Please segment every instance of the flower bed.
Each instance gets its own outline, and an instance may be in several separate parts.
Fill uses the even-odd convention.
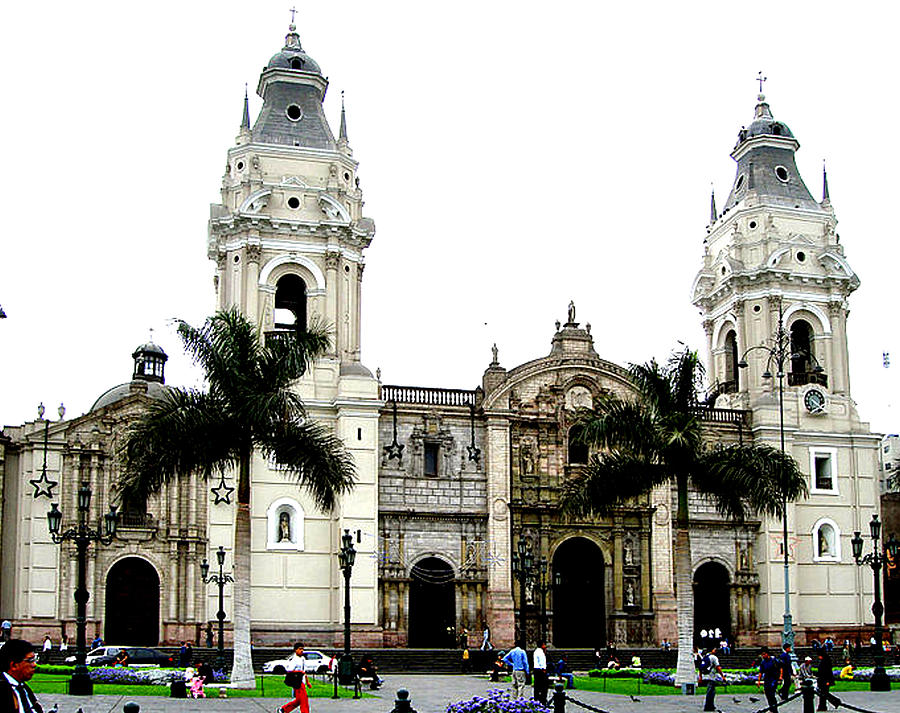
[[[476,696],[471,699],[450,704],[446,707],[446,713],[552,713],[551,709],[534,700],[525,698],[512,698],[509,692],[499,689],[489,689],[486,696]]]
[[[168,685],[175,681],[184,681],[184,670],[177,669],[112,667],[98,667],[89,669],[90,678],[94,683],[132,685]],[[212,683],[226,682],[227,678],[222,670],[214,670]]]

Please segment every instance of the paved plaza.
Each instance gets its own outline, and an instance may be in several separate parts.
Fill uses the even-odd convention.
[[[412,706],[419,713],[443,713],[448,703],[484,694],[491,688],[501,687],[510,688],[509,684],[492,684],[483,677],[459,675],[391,675],[386,678],[385,686],[372,697],[359,700],[316,698],[310,700],[312,713],[344,711],[363,713],[391,713],[396,697],[396,691],[401,688],[409,689]],[[76,713],[80,707],[83,713],[121,713],[126,702],[135,700],[140,706],[141,713],[207,713],[222,711],[266,711],[270,713],[288,699],[260,698],[211,698],[196,700],[141,696],[123,696],[101,695],[86,698],[54,694],[41,694],[40,698],[45,711],[49,711],[56,702],[59,713]],[[627,696],[574,690],[568,692],[579,700],[612,713],[699,713],[703,707],[703,696],[684,697],[680,695],[639,697],[634,701]],[[878,713],[900,713],[900,689],[887,693],[875,693],[864,691],[841,693],[840,698],[851,705]],[[721,692],[716,698],[722,713],[755,713],[765,704],[761,694],[759,702],[751,702],[748,695],[732,696]],[[787,713],[801,713],[802,704],[799,698],[778,709]],[[565,711],[577,713],[586,710],[568,702]]]

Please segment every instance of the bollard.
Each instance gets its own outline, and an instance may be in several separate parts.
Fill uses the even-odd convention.
[[[565,709],[566,695],[564,689],[564,684],[561,682],[557,682],[554,687],[553,701],[552,699],[554,713],[565,713]]]
[[[409,691],[401,688],[397,692],[397,700],[395,701],[395,705],[391,713],[417,713],[411,706],[411,702],[409,700]]]
[[[139,713],[140,707],[138,703],[131,701],[123,705],[123,713]]]
[[[801,691],[803,703],[802,713],[814,713],[814,705],[815,693],[813,680],[809,678],[802,680],[801,687]]]

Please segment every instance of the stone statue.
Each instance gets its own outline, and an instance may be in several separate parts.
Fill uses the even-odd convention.
[[[624,563],[627,565],[634,565],[634,554],[633,543],[631,539],[626,539],[623,546],[624,556]]]
[[[521,454],[521,475],[530,476],[534,474],[534,458],[530,444],[523,444]]]
[[[277,542],[291,542],[290,525],[290,515],[286,512],[282,511],[279,516],[279,520]]]
[[[573,301],[570,301],[568,308],[568,324],[575,324],[575,306]]]
[[[627,581],[625,585],[625,593],[624,600],[625,606],[635,606],[636,603],[635,598],[635,590],[634,585],[631,581]]]
[[[497,343],[494,343],[491,349],[492,355],[492,363],[497,365],[498,361],[498,348],[496,344]]]

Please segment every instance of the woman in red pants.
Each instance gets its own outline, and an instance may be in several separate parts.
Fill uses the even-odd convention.
[[[307,679],[305,669],[304,644],[299,642],[294,645],[294,652],[286,665],[285,683],[293,689],[293,700],[276,709],[276,713],[290,713],[299,707],[302,713],[310,713],[306,687]]]

